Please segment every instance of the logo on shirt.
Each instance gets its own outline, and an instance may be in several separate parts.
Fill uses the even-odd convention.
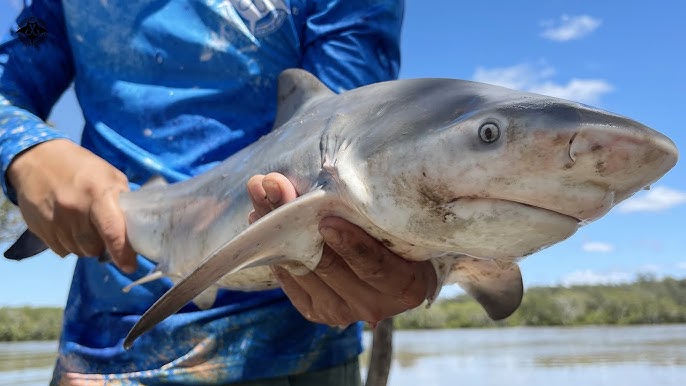
[[[21,20],[18,24],[18,28],[16,32],[17,35],[22,42],[27,45],[38,45],[47,38],[47,30],[43,22],[38,18],[31,16]]]
[[[283,23],[290,12],[288,7],[284,0],[230,0],[231,4],[243,19],[249,23],[250,32],[257,37],[267,35],[278,29]]]

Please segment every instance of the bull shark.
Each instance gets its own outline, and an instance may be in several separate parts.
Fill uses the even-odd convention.
[[[583,226],[607,214],[613,206],[659,179],[677,163],[678,152],[671,139],[633,120],[575,102],[480,83],[453,79],[408,79],[378,83],[336,94],[304,70],[290,69],[279,76],[278,108],[273,131],[202,175],[173,185],[158,184],[120,195],[120,204],[126,218],[128,238],[136,251],[158,263],[154,271],[134,284],[139,285],[166,275],[177,283],[139,319],[123,343],[129,348],[136,338],[192,300],[202,306],[211,306],[217,289],[260,290],[279,286],[268,265],[281,264],[298,274],[315,269],[321,256],[323,243],[317,227],[323,217],[336,216],[354,223],[407,260],[435,262],[442,284],[459,283],[495,320],[507,317],[518,308],[523,295],[522,278],[516,263],[522,258],[566,239]],[[293,183],[299,196],[248,226],[247,218],[253,207],[245,188],[249,176],[275,171],[283,174]]]

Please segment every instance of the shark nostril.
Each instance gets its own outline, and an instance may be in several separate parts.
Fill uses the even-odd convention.
[[[577,155],[575,151],[573,151],[572,147],[572,143],[573,143],[578,133],[574,133],[571,137],[569,141],[568,148],[568,155],[573,164],[574,163],[576,162],[576,157]]]

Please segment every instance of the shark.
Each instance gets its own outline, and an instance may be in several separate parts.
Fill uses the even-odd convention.
[[[119,203],[126,217],[127,235],[135,251],[157,262],[155,270],[132,285],[140,285],[166,275],[177,283],[144,314],[125,338],[124,347],[130,347],[136,338],[190,301],[210,307],[218,287],[250,291],[279,287],[268,265],[279,263],[298,275],[316,269],[324,244],[317,225],[323,217],[336,216],[356,224],[405,259],[416,261],[432,260],[443,285],[457,283],[476,299],[493,319],[504,319],[518,308],[524,292],[518,262],[525,257],[570,237],[580,228],[606,215],[614,206],[657,181],[677,163],[678,151],[673,142],[662,134],[629,118],[571,101],[464,80],[431,78],[407,79],[377,83],[337,94],[305,70],[288,69],[279,76],[277,111],[273,131],[200,176],[174,184],[155,183],[121,195]],[[244,185],[253,174],[275,172],[286,175],[300,196],[249,225],[247,219],[253,207]],[[37,238],[27,237],[33,246],[15,246],[11,256],[36,252]]]

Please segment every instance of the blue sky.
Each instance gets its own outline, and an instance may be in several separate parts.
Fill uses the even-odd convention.
[[[682,18],[686,11],[686,2],[674,0],[655,3],[644,1],[505,1],[407,0],[403,36],[401,77],[445,77],[475,80],[577,100],[631,117],[669,136],[683,152],[686,147],[686,124],[682,114],[686,111],[686,76],[684,72],[686,28]],[[583,228],[570,239],[527,258],[521,264],[525,285],[604,283],[619,283],[633,280],[640,273],[686,278],[686,166],[681,162],[649,191],[640,193],[615,209],[605,217]],[[62,305],[65,300],[75,260],[73,256],[62,260],[48,252],[38,257],[19,263],[0,259],[0,305]],[[68,93],[55,108],[51,120],[76,138],[83,121],[72,93]],[[0,31],[8,30],[21,4],[19,0],[0,0]]]

